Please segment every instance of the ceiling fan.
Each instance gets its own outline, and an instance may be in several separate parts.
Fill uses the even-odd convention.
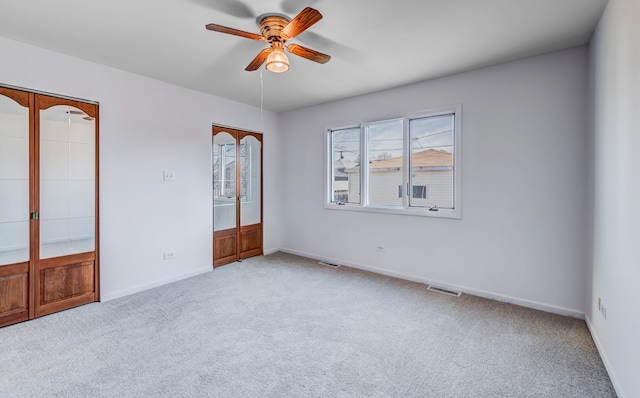
[[[292,19],[282,14],[270,13],[259,16],[256,21],[260,29],[261,35],[215,24],[207,24],[205,29],[230,34],[254,40],[261,40],[269,43],[270,47],[263,49],[244,70],[248,71],[257,70],[266,61],[265,69],[277,73],[286,72],[289,68],[289,61],[283,50],[285,49],[292,54],[323,64],[330,60],[330,56],[297,44],[285,44],[289,41],[322,19],[322,13],[308,6]]]

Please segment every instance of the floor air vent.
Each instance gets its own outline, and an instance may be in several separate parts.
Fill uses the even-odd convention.
[[[459,292],[431,285],[429,285],[427,289],[432,291],[441,293],[453,296],[458,297],[462,294]]]
[[[322,265],[323,265],[336,268],[341,266],[338,264],[336,264],[325,261],[319,261],[318,263]]]

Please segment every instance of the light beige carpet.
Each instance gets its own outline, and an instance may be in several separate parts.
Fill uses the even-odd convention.
[[[206,274],[113,301],[89,305],[0,329],[0,394],[4,397],[557,397],[616,397],[613,389],[584,321],[466,295],[458,298],[427,291],[427,286],[342,267],[330,268],[304,258],[279,253],[225,266]]]

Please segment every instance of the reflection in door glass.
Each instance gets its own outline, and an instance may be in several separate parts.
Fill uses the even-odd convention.
[[[261,152],[261,142],[253,136],[248,135],[241,139],[240,147],[241,167],[241,192],[240,196],[241,206],[241,226],[257,224],[261,222]]]
[[[30,237],[29,228],[29,117],[28,108],[22,106],[10,98],[0,95],[0,255],[0,266],[14,263],[25,262],[29,260],[29,241]]]
[[[40,111],[40,259],[94,251],[95,243],[95,119],[74,107],[59,105]]]
[[[230,133],[222,132],[214,135],[213,150],[213,180],[214,212],[214,231],[219,231],[236,228],[236,140]]]

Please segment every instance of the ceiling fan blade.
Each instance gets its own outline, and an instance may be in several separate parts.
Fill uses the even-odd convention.
[[[299,0],[283,0],[281,4],[281,8],[285,13],[289,14],[293,14],[299,10],[300,2]],[[315,3],[319,1],[320,0],[307,0],[304,2],[309,5],[313,5],[313,3]]]
[[[352,62],[359,62],[365,55],[365,53],[352,47],[347,46],[341,43],[315,33],[310,30],[308,30],[296,37],[296,41],[304,45],[323,49],[342,59]]]
[[[263,36],[256,34],[244,31],[215,24],[206,24],[206,29],[223,33],[239,36],[255,40],[264,40]]]
[[[239,18],[251,19],[255,19],[255,16],[251,8],[247,5],[237,0],[190,0],[191,2],[216,11]]]
[[[293,54],[310,60],[319,63],[323,64],[327,62],[331,59],[331,56],[319,52],[305,47],[297,44],[290,44],[286,47],[289,52]]]
[[[310,7],[306,7],[283,28],[282,34],[286,36],[290,39],[293,38],[307,29],[317,22],[322,18],[322,14],[318,11]]]
[[[260,67],[266,60],[268,56],[272,51],[272,48],[269,47],[262,50],[251,62],[245,69],[247,71],[254,71],[260,68]]]

